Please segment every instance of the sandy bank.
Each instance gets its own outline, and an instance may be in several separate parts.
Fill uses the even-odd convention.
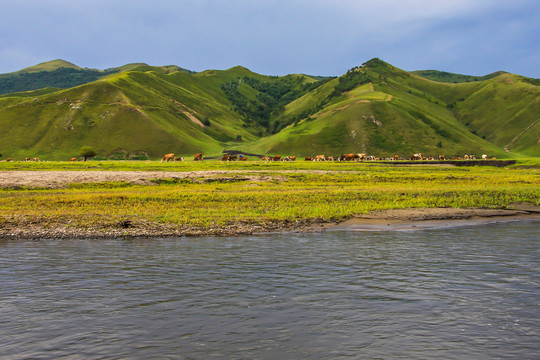
[[[399,209],[376,211],[368,214],[358,215],[350,219],[335,225],[329,227],[330,230],[375,231],[399,231],[406,230],[439,229],[452,227],[476,225],[517,221],[540,221],[540,207],[533,206],[526,204],[516,204],[510,209],[479,209],[433,208]]]
[[[94,239],[131,237],[148,238],[156,238],[190,236],[233,236],[277,232],[310,232],[333,231],[393,231],[435,229],[493,223],[516,221],[540,221],[540,208],[527,205],[516,205],[514,209],[471,209],[437,208],[405,209],[379,211],[357,216],[339,223],[303,220],[288,222],[246,223],[241,222],[217,228],[201,229],[191,227],[154,223],[142,220],[136,220],[115,224],[90,225],[82,227],[69,224],[11,223],[4,223],[0,229],[0,239],[44,239],[85,238]]]

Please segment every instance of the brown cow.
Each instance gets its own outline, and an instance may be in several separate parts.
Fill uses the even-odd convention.
[[[360,159],[360,155],[358,154],[350,153],[348,154],[342,154],[339,158],[340,161],[349,161],[358,160]]]
[[[182,157],[175,157],[174,161],[177,162],[184,161],[184,158]]]
[[[237,159],[237,155],[225,155],[222,157],[222,161],[236,161]]]
[[[194,155],[194,161],[203,161],[203,157],[202,153],[198,153]]]
[[[280,161],[294,161],[296,160],[296,156],[287,156]]]
[[[281,155],[277,155],[273,157],[272,160],[273,161],[280,161],[281,159]]]
[[[445,155],[439,155],[438,158],[440,160],[445,160]]]
[[[245,156],[240,156],[239,159],[239,161],[247,161],[247,157]]]
[[[40,161],[39,157],[34,157],[36,158],[33,158],[34,163],[35,162],[39,162]]]
[[[12,161],[12,158],[8,158],[7,157],[6,162],[8,162]]]
[[[313,157],[313,161],[325,161],[326,157],[325,155],[319,155],[314,158]]]
[[[311,161],[314,160],[310,157],[305,157],[305,161]]]
[[[167,162],[176,160],[175,159],[175,154],[173,153],[169,153],[171,154],[165,154],[162,159],[161,162],[167,161],[165,162]]]
[[[31,158],[30,157],[26,157],[24,161],[27,162],[31,160]]]
[[[77,161],[77,158],[73,157],[69,160],[72,162]]]
[[[261,159],[261,161],[271,161],[271,158],[268,156],[263,156]]]

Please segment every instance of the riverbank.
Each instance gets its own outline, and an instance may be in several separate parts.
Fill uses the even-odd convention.
[[[434,222],[448,222],[450,227],[464,221],[475,223],[480,222],[534,220],[538,217],[540,202],[540,181],[536,169],[439,167],[406,167],[339,164],[309,164],[313,169],[295,169],[293,164],[272,164],[272,168],[258,169],[226,169],[228,165],[215,162],[204,166],[215,166],[212,170],[193,170],[193,164],[176,165],[176,171],[28,170],[0,171],[0,238],[92,238],[197,236],[216,235],[222,236],[291,231],[301,232],[337,229],[375,230],[408,229],[443,226]]]
[[[129,238],[159,238],[193,236],[234,236],[269,233],[288,232],[357,231],[393,231],[435,229],[480,225],[495,223],[523,221],[540,221],[540,206],[518,205],[523,210],[513,209],[483,209],[431,208],[383,210],[355,216],[347,220],[336,222],[326,222],[319,220],[306,220],[254,223],[245,223],[241,222],[221,227],[212,227],[204,229],[186,226],[173,226],[169,224],[159,224],[142,220],[125,222],[115,224],[94,226],[74,226],[70,224],[59,224],[53,225],[28,222],[4,223],[0,231],[0,239],[71,239],[75,238],[104,239],[128,237]]]

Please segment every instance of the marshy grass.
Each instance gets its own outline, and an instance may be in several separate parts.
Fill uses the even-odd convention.
[[[245,175],[264,173],[270,181],[195,181],[187,179],[171,179],[164,176],[162,180],[153,181],[154,185],[136,185],[126,182],[72,184],[66,189],[35,189],[25,188],[0,190],[0,223],[16,226],[28,223],[40,224],[45,227],[59,224],[76,227],[113,227],[119,224],[158,224],[175,227],[189,227],[205,230],[238,224],[261,224],[300,221],[306,222],[339,221],[374,210],[429,207],[482,208],[505,208],[514,203],[529,203],[540,205],[540,174],[537,168],[451,167],[421,166],[403,167],[375,164],[317,163],[306,162],[288,163],[266,163],[256,162],[224,164],[218,161],[209,161],[202,164],[189,162],[170,164],[162,164],[139,162],[96,162],[103,170],[129,170],[150,171],[156,169],[171,171],[213,170],[217,169],[246,170]],[[82,171],[79,164],[32,164],[37,169],[59,170],[59,166],[71,166]]]

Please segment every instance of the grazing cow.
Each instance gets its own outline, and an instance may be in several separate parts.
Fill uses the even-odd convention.
[[[326,158],[326,161],[334,161],[334,157],[332,156],[330,156]]]
[[[173,160],[176,162],[184,161],[184,158],[182,157],[177,157]]]
[[[236,161],[237,159],[237,155],[225,155],[222,157],[222,161]]]
[[[349,154],[342,154],[339,158],[340,161],[348,161],[359,160],[360,158],[360,154],[355,154],[351,153]]]
[[[175,159],[175,154],[173,153],[169,153],[171,154],[165,154],[162,159],[161,162],[161,163],[165,161],[167,162],[172,161],[176,160]]]
[[[296,160],[296,156],[288,156],[284,157],[281,161],[294,161]]]
[[[26,157],[24,161],[27,162],[31,160],[31,158],[30,157]]]
[[[311,161],[314,159],[311,157],[305,157],[305,161]]]
[[[39,162],[40,161],[39,157],[34,157],[33,160],[35,162]]]
[[[326,157],[325,155],[319,155],[314,158],[313,157],[313,161],[325,161]]]
[[[203,161],[203,157],[202,153],[198,153],[194,155],[194,161]]]
[[[273,157],[272,160],[273,161],[280,161],[281,159],[281,155],[277,155]]]
[[[247,161],[247,157],[245,156],[240,156],[239,159],[239,161]]]
[[[482,156],[482,160],[487,160],[488,158],[487,154],[483,154]]]
[[[469,155],[465,154],[463,158],[465,159],[463,160],[469,160]]]
[[[271,161],[271,158],[268,156],[263,156],[261,159],[261,161]]]
[[[472,160],[476,160],[476,156],[475,155],[471,155],[468,157]]]
[[[73,157],[69,160],[72,162],[77,161],[77,158]]]
[[[394,155],[393,160],[396,161],[400,158],[399,157],[398,155]]]
[[[416,153],[411,156],[410,160],[422,160],[423,158],[423,154],[421,153]]]
[[[8,162],[12,161],[12,158],[8,158],[7,157],[6,162]]]
[[[439,155],[438,158],[440,160],[445,160],[445,155]]]

